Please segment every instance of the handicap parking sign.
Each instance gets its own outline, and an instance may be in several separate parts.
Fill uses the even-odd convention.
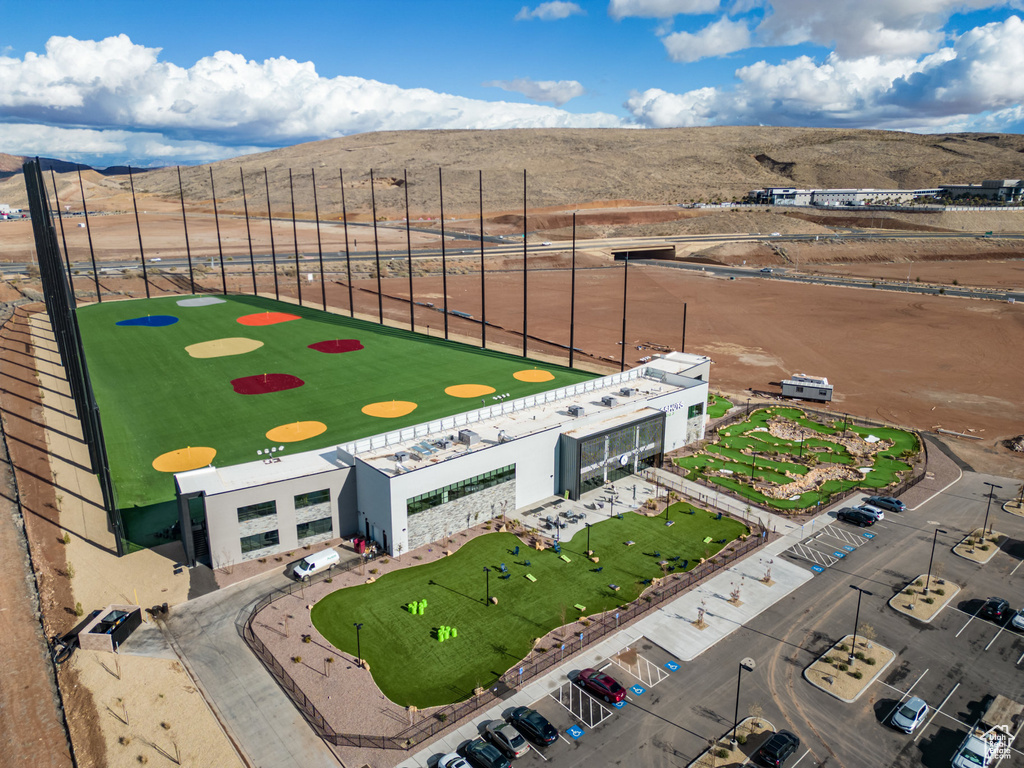
[[[846,555],[846,553],[838,551],[834,551],[833,555],[838,558],[843,559]]]
[[[824,567],[823,567],[819,565],[815,564],[811,566],[812,571],[816,573],[821,573],[824,571]]]
[[[643,686],[639,685],[633,685],[629,688],[634,694],[638,696],[643,694],[647,690]]]
[[[622,701],[616,702],[611,705],[617,709],[620,709],[624,707],[626,703],[625,699]]]
[[[666,662],[664,666],[671,671],[676,671],[680,668],[680,664],[678,662],[670,660],[671,661]]]
[[[567,729],[566,733],[574,740],[576,740],[586,733],[580,726],[574,724]]]
[[[842,548],[848,552],[852,552],[856,550],[854,547],[850,545],[844,545]]]
[[[862,536],[866,538],[872,539],[876,536],[875,535],[874,533],[866,532],[862,532]]]

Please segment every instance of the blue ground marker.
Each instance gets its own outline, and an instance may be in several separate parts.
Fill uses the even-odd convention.
[[[567,729],[566,732],[573,740],[577,740],[586,733],[580,726],[574,724]]]
[[[611,705],[617,709],[620,709],[624,707],[626,703],[625,699],[622,701],[616,702]]]
[[[812,571],[816,573],[821,573],[824,571],[824,567],[821,566],[814,563],[811,567]]]
[[[873,539],[876,535],[874,533],[866,532],[862,532],[862,536],[869,539]]]
[[[643,694],[646,690],[643,686],[639,685],[633,685],[629,688],[635,695],[639,696]]]
[[[839,551],[834,551],[833,555],[838,558],[841,559],[845,557],[847,553]]]
[[[848,552],[854,552],[856,548],[850,545],[844,545],[842,548]]]
[[[676,671],[680,668],[680,664],[676,661],[670,660],[663,665],[671,671]]]

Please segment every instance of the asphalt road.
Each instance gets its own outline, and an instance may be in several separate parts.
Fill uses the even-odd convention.
[[[739,660],[749,655],[758,663],[753,672],[743,672],[739,718],[756,702],[770,723],[797,733],[803,743],[787,766],[891,767],[946,766],[987,696],[1001,693],[1024,703],[1024,676],[1018,663],[1024,653],[1024,637],[973,616],[984,599],[994,594],[1008,598],[1014,608],[1021,607],[1024,549],[1024,520],[1007,514],[993,502],[992,524],[1011,538],[987,565],[980,566],[951,554],[951,548],[968,530],[981,526],[987,501],[985,479],[1004,485],[1003,500],[1018,487],[1016,482],[967,472],[962,480],[919,510],[890,515],[871,529],[875,537],[696,659],[648,690],[575,741],[564,737],[544,754],[549,762],[562,766],[685,766],[704,750],[708,739],[722,736],[732,727]],[[870,624],[877,632],[876,642],[897,652],[894,661],[855,703],[845,704],[805,682],[801,672],[837,639],[853,631],[857,595],[851,584],[873,592],[861,602],[860,625]],[[886,603],[906,582],[926,571],[935,528],[940,525],[949,533],[940,537],[934,561],[944,563],[946,579],[964,585],[962,592],[929,625],[894,612]],[[882,724],[908,689],[942,710],[910,737]],[[563,731],[578,718],[549,696],[537,705]],[[649,643],[638,650],[660,667],[667,659],[663,651]],[[638,681],[613,665],[607,670],[627,686]],[[1016,751],[999,766],[1024,766],[1024,755]],[[529,756],[516,765],[542,764],[540,756]]]

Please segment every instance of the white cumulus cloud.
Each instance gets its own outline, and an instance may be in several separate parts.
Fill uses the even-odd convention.
[[[357,77],[320,77],[313,64],[280,57],[259,62],[222,50],[185,67],[159,60],[160,49],[134,44],[125,34],[97,41],[51,36],[43,54],[29,53],[22,59],[0,56],[0,112],[7,123],[34,124],[63,128],[140,132],[175,138],[165,143],[192,142],[212,147],[275,146],[370,131],[428,129],[479,129],[523,127],[622,127],[623,119],[606,113],[574,114],[548,106],[472,99],[421,88],[407,88]],[[41,143],[33,153],[52,154],[52,149]]]
[[[692,62],[703,58],[721,56],[750,47],[751,35],[748,26],[742,21],[733,21],[724,17],[695,33],[677,32],[670,34],[662,39],[671,60],[678,62]]]
[[[560,106],[577,97],[583,95],[585,88],[577,81],[573,80],[551,81],[537,81],[526,78],[518,78],[513,80],[503,81],[489,81],[482,84],[487,87],[497,87],[507,91],[519,93],[535,101],[550,102]]]
[[[573,15],[585,15],[585,11],[576,2],[567,2],[563,0],[554,0],[542,3],[535,8],[531,9],[527,6],[523,6],[516,16],[514,20],[523,21],[536,19],[544,21],[560,20]]]
[[[713,13],[719,10],[720,6],[719,0],[611,0],[609,7],[609,14],[612,18],[619,19],[630,17],[667,19],[677,15],[688,15]]]

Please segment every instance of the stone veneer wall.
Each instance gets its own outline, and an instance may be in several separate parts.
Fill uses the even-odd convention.
[[[274,514],[245,521],[239,524],[239,538],[244,538],[251,535],[279,529],[279,515]],[[276,551],[278,547],[273,546],[242,553],[242,561],[249,560],[265,556]],[[279,541],[281,539],[279,530]]]
[[[295,525],[311,522],[327,517],[332,517],[331,530],[323,533],[299,539],[298,544],[303,545],[309,545],[328,540],[336,536],[337,522],[332,512],[332,503],[330,501],[309,506],[296,511]]]
[[[506,504],[506,515],[515,512],[516,481],[512,480],[480,491],[439,506],[408,516],[408,549],[413,550],[428,543],[441,540],[450,532],[458,532],[491,518],[500,516],[502,512],[502,503]]]

